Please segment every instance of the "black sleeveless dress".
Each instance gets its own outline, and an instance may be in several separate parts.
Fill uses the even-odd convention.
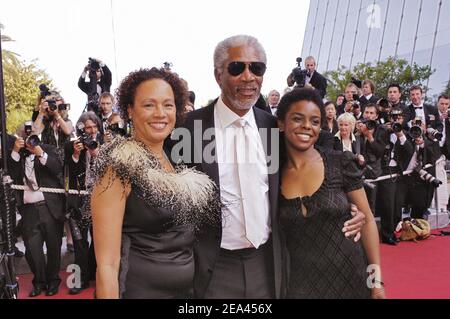
[[[341,231],[345,222],[351,218],[350,205],[345,194],[363,187],[361,172],[351,158],[344,153],[316,147],[322,157],[325,167],[324,180],[317,192],[310,196],[288,200],[281,195],[280,202],[280,222],[286,237],[287,248],[290,256],[290,271],[288,285],[287,298],[311,298],[315,299],[324,298],[370,298],[370,291],[367,286],[367,260],[361,242],[356,243],[351,239],[347,239]],[[302,203],[307,210],[306,218],[302,213],[301,208]]]
[[[193,248],[194,236],[192,230],[186,226],[173,224],[174,212],[163,208],[152,207],[148,205],[136,194],[137,190],[133,188],[127,200],[122,231],[122,241],[121,264],[119,284],[121,292],[121,298],[131,299],[144,298],[189,298],[192,294],[194,269]]]
[[[119,276],[119,297],[136,299],[161,298],[190,298],[193,292],[194,260],[193,256],[194,234],[203,224],[215,225],[220,223],[220,212],[221,206],[219,192],[213,181],[205,174],[180,164],[174,166],[176,171],[169,173],[163,170],[158,160],[145,145],[135,140],[116,137],[114,140],[102,146],[94,164],[93,175],[95,186],[111,168],[115,173],[111,180],[118,178],[123,185],[130,185],[131,190],[126,201],[124,216],[123,220]],[[117,194],[118,197],[126,194]]]

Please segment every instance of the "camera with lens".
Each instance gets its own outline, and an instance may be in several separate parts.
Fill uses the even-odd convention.
[[[373,120],[363,119],[361,120],[361,124],[365,124],[368,130],[374,130],[376,128],[377,124],[377,122]]]
[[[423,135],[423,131],[421,127],[422,125],[422,121],[420,117],[413,119],[411,123],[412,125],[409,132],[411,136],[413,139],[417,139]]]
[[[77,124],[77,131],[78,141],[84,145],[87,149],[93,150],[97,148],[99,144],[98,143],[92,136],[84,132],[85,125],[81,122],[80,122],[78,123]]]
[[[418,174],[421,179],[429,183],[434,187],[436,188],[443,183],[441,181],[420,167],[416,167],[415,170]]]
[[[350,102],[352,103],[352,104],[350,112],[353,112],[353,109],[358,108],[360,108],[359,96],[357,94],[353,94],[351,100],[346,100],[348,99],[344,98],[343,103],[343,105],[345,105]]]
[[[301,69],[301,65],[302,59],[303,58],[299,57],[296,59],[297,65],[297,67],[292,70],[292,74],[297,87],[303,88],[306,84],[306,77],[308,74],[308,70],[305,69]]]
[[[90,71],[95,72],[100,69],[100,65],[98,61],[94,59],[89,57],[88,60],[88,64]]]
[[[24,125],[24,129],[26,137],[25,140],[25,144],[29,146],[34,147],[38,146],[42,143],[41,142],[38,136],[34,134],[32,134],[32,121],[26,121]],[[25,148],[24,148],[20,151],[24,158],[32,154]]]
[[[55,111],[59,108],[58,107],[56,103],[56,100],[54,99],[50,99],[46,100],[49,109],[54,112]]]
[[[390,119],[391,125],[391,129],[394,133],[398,133],[402,131],[403,129],[403,127],[401,123],[395,122],[400,118],[398,117],[403,116],[403,111],[399,109],[392,109],[388,116]]]
[[[126,128],[124,123],[122,122],[116,122],[118,123],[108,124],[108,125],[106,129],[110,131],[113,135],[118,135],[125,136],[126,134]]]
[[[427,128],[426,132],[428,136],[431,140],[434,140],[441,141],[442,137],[443,139],[443,134],[437,130],[431,127]]]
[[[39,84],[40,95],[41,99],[46,97],[47,96],[51,95],[50,89],[48,88],[46,84],[41,84],[40,86]]]

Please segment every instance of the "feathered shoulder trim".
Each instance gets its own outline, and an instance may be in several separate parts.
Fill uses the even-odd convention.
[[[204,223],[215,225],[220,223],[221,206],[218,188],[212,180],[204,173],[179,165],[175,167],[175,172],[166,172],[156,157],[144,144],[133,139],[126,139],[122,137],[117,137],[112,141],[102,146],[94,164],[92,174],[94,187],[104,177],[108,169],[112,169],[123,185],[129,185],[139,191],[135,193],[151,206],[165,208],[175,212],[175,223],[191,226],[196,230]]]

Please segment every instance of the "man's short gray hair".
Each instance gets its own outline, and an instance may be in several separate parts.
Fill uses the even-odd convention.
[[[253,47],[258,53],[261,57],[262,61],[267,64],[267,60],[265,51],[263,47],[260,43],[255,37],[247,35],[235,35],[224,40],[217,44],[214,53],[214,70],[223,70],[225,61],[229,58],[229,49],[235,47],[246,46]]]

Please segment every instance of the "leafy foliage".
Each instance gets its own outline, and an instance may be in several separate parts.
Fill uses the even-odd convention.
[[[2,50],[3,75],[5,99],[7,118],[7,132],[12,133],[25,121],[31,119],[32,112],[37,103],[39,92],[39,84],[45,83],[51,88],[51,81],[46,73],[38,68],[35,61],[28,63],[23,62],[18,59],[18,55],[10,51]],[[1,42],[13,41],[10,37],[3,35],[1,37]],[[0,29],[4,26],[0,24]]]
[[[403,92],[409,92],[410,87],[414,85],[421,85],[425,93],[428,88],[423,85],[435,71],[429,66],[420,66],[415,63],[411,66],[406,60],[400,59],[396,59],[391,57],[384,61],[380,61],[373,65],[372,63],[363,63],[357,64],[351,71],[343,66],[335,71],[329,71],[324,74],[329,81],[327,92],[327,98],[332,101],[335,101],[337,96],[344,92],[346,85],[351,82],[351,78],[353,77],[362,81],[366,79],[370,79],[375,83],[376,87],[375,95],[379,97],[386,97],[389,84],[394,83],[400,84]],[[402,102],[405,102],[407,95],[402,93]]]

